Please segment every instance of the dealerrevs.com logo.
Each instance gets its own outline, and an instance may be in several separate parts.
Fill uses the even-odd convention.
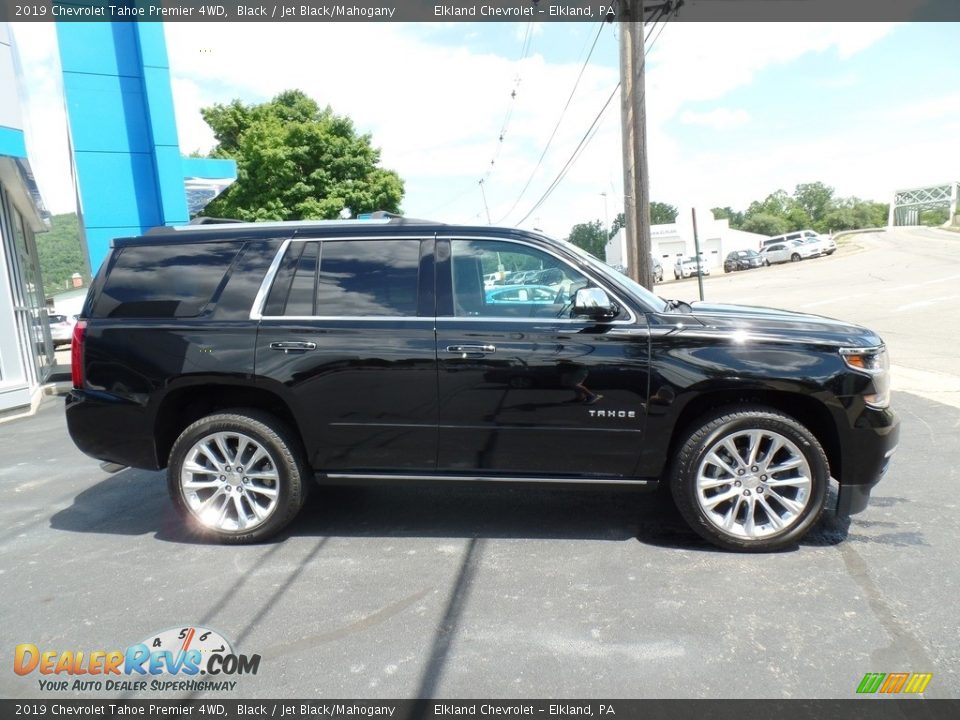
[[[259,654],[248,655],[236,653],[230,642],[217,632],[203,627],[190,626],[165,630],[124,649],[62,650],[41,648],[31,643],[23,643],[16,646],[14,654],[14,672],[21,676],[38,675],[39,689],[43,691],[234,691],[238,682],[231,677],[258,674],[261,658]]]

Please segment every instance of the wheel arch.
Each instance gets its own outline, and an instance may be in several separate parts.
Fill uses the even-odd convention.
[[[807,428],[816,438],[822,447],[828,459],[831,477],[842,478],[842,461],[841,444],[836,422],[829,408],[818,398],[793,392],[758,389],[716,391],[700,395],[694,398],[683,407],[674,424],[668,447],[664,472],[668,472],[670,463],[677,455],[680,445],[693,429],[699,419],[724,408],[736,409],[745,405],[759,405],[778,411],[795,419]]]
[[[280,396],[262,388],[245,385],[213,384],[185,386],[172,390],[165,395],[158,406],[154,422],[154,432],[158,468],[166,468],[173,445],[177,438],[190,424],[207,415],[224,410],[254,409],[269,413],[283,422],[304,447],[303,438],[292,410]]]

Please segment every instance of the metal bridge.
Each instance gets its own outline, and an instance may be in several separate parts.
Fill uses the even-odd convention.
[[[890,206],[888,222],[888,226],[915,225],[920,225],[920,213],[924,210],[944,208],[949,210],[948,222],[957,222],[958,204],[958,196],[960,196],[960,180],[941,184],[895,191],[893,201]]]

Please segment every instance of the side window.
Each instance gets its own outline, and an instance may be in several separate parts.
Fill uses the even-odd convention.
[[[102,290],[93,309],[94,317],[132,317],[155,318],[192,317],[200,314],[211,299],[244,244],[236,242],[193,243],[149,245],[135,245],[123,247],[105,279]]]
[[[316,314],[315,302],[316,294],[316,283],[319,249],[319,242],[302,243],[304,246],[293,275],[283,314],[287,316],[311,316]]]
[[[317,295],[317,314],[323,316],[416,316],[420,249],[420,239],[398,240],[335,240],[322,242]]]
[[[382,241],[364,240],[334,240],[291,243],[269,294],[264,314],[268,316],[417,316],[420,239]]]
[[[451,259],[454,314],[459,317],[569,317],[572,297],[576,290],[588,286],[588,279],[576,270],[549,254],[523,244],[489,240],[455,240],[451,240]],[[492,275],[493,282],[484,279]]]

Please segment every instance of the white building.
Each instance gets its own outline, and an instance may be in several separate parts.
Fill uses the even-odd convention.
[[[54,360],[34,233],[46,231],[43,208],[27,157],[18,100],[17,64],[8,24],[0,23],[0,415],[29,405],[39,399],[41,387],[50,374]]]
[[[759,250],[761,241],[768,236],[738,230],[730,228],[728,219],[715,220],[709,209],[696,210],[697,222],[697,232],[702,260],[709,268],[722,267],[724,258],[732,251],[748,249]],[[696,255],[691,208],[680,208],[676,223],[651,226],[651,254],[662,262],[665,275],[669,275],[677,257],[691,257]],[[627,267],[626,239],[625,230],[621,229],[606,245],[606,263]]]

